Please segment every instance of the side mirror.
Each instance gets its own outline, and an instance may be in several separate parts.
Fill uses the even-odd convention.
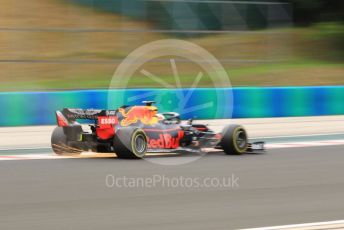
[[[181,127],[180,125],[181,129],[185,131],[189,131],[190,130],[192,126],[190,125],[181,125]]]

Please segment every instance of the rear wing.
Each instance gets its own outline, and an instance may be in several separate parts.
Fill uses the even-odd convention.
[[[111,117],[116,116],[118,111],[116,110],[109,110],[89,109],[75,109],[65,108],[61,111],[56,111],[55,113],[58,126],[62,127],[71,125],[72,124],[78,119],[98,120],[99,117]]]

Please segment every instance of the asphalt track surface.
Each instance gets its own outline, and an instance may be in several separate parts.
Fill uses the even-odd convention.
[[[231,229],[325,221],[344,219],[344,145],[333,146],[298,148],[272,149],[263,154],[248,154],[240,156],[227,156],[222,153],[209,154],[194,162],[178,166],[166,166],[154,164],[143,160],[122,160],[115,158],[108,158],[0,161],[0,229],[121,229]],[[238,180],[234,187],[221,188],[217,187],[199,188],[169,187],[158,184],[152,187],[129,188],[114,186],[106,186],[107,175],[131,178],[151,178],[156,174],[170,179],[182,176],[186,178],[221,177],[234,175]]]

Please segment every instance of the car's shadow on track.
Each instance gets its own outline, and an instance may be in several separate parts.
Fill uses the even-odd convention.
[[[192,157],[209,158],[217,157],[234,158],[238,158],[260,155],[267,153],[265,152],[248,152],[244,154],[238,155],[227,155],[222,151],[218,151],[214,152],[210,152],[192,153],[185,152],[183,153],[156,153],[152,154],[148,153],[144,158],[144,159],[148,160],[172,158],[188,158]],[[122,159],[117,157],[115,153],[96,153],[93,155],[94,154],[89,154],[85,155],[83,154],[79,157],[74,157],[71,159],[76,159],[91,160],[95,161],[97,160],[101,160],[108,159],[106,160],[127,161],[127,162],[134,161],[139,161],[143,159]]]

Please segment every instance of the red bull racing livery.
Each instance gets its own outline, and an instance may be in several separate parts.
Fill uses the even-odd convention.
[[[221,133],[217,133],[211,130],[208,126],[201,124],[196,124],[191,120],[181,121],[179,114],[174,112],[162,113],[158,113],[157,107],[153,106],[154,101],[145,101],[143,106],[123,106],[115,110],[77,109],[72,109],[66,108],[61,111],[56,111],[56,115],[58,127],[55,128],[52,134],[51,141],[52,148],[55,153],[61,155],[79,154],[84,151],[104,152],[108,153],[113,152],[120,158],[135,159],[144,157],[147,152],[199,152],[210,148],[225,152],[227,154],[240,154],[264,149],[264,143],[260,142],[253,143],[249,143],[246,131],[241,125],[226,125]],[[80,119],[86,119],[91,120],[95,123],[89,125],[87,130],[83,126],[76,121]]]

